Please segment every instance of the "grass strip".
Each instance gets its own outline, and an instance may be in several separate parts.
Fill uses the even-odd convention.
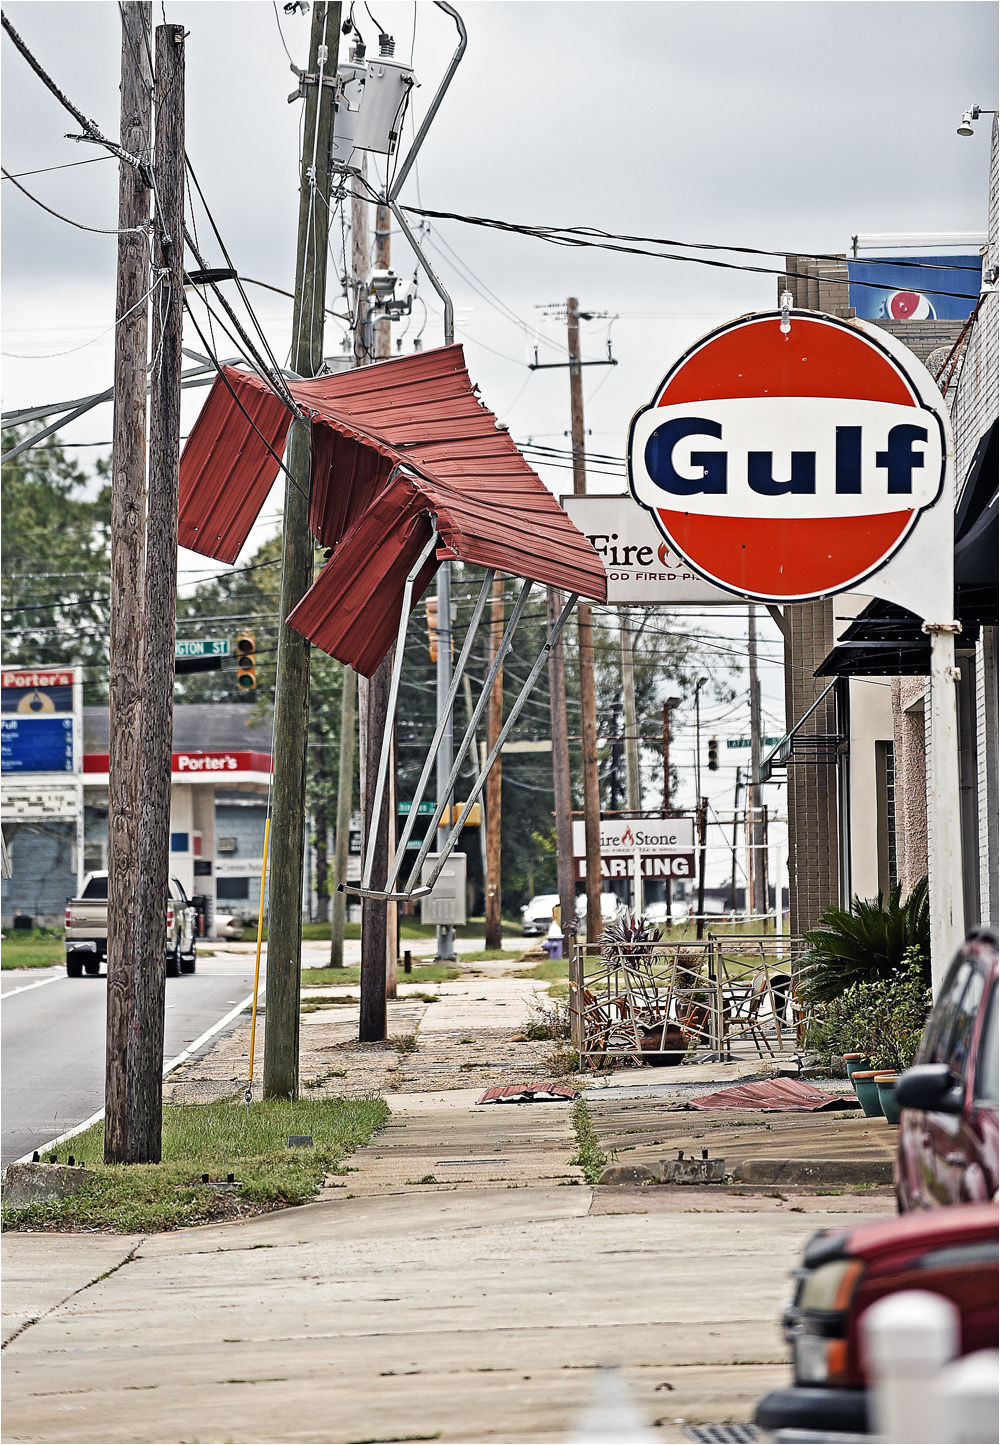
[[[18,930],[7,932],[3,939],[0,961],[3,970],[50,967],[55,965],[60,966],[65,964],[65,948],[63,932],[49,929]]]
[[[301,982],[303,987],[329,985],[354,986],[360,984],[360,967],[345,966],[340,968],[319,967],[302,969]],[[407,974],[400,968],[397,974],[398,983],[426,983],[450,981],[461,976],[461,970],[442,964],[430,963],[424,964],[414,961],[411,974]]]
[[[581,1167],[587,1184],[597,1184],[609,1160],[600,1147],[588,1106],[582,1096],[578,1096],[573,1104],[572,1121],[576,1136],[578,1151],[569,1163]]]
[[[366,1144],[388,1118],[389,1108],[381,1097],[255,1101],[248,1107],[241,1100],[163,1108],[162,1161],[158,1164],[104,1165],[102,1122],[61,1147],[62,1161],[70,1151],[95,1174],[75,1195],[3,1212],[3,1229],[66,1231],[74,1230],[143,1233],[171,1230],[304,1203],[314,1196],[327,1173],[339,1172],[344,1157]],[[288,1147],[287,1140],[293,1136],[312,1136],[313,1145]],[[235,1185],[224,1186],[228,1174],[235,1175]]]

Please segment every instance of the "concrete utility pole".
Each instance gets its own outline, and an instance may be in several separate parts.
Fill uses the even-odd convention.
[[[557,852],[557,889],[560,898],[562,926],[565,932],[575,914],[575,873],[572,842],[572,803],[563,647],[561,635],[549,654],[548,664]],[[562,593],[550,588],[547,592],[547,623],[550,633],[563,607]]]
[[[116,309],[112,480],[109,707],[108,923],[105,1160],[110,1163],[155,1161],[160,1158],[159,1116],[140,1084],[152,1065],[137,1021],[144,1012],[140,1000],[139,918],[140,758],[142,735],[143,580],[145,563],[146,371],[148,347],[147,296],[150,271],[147,238],[137,230],[149,224],[151,196],[146,179],[133,165],[120,163],[118,263]],[[150,157],[152,80],[147,59],[147,39],[152,34],[151,3],[127,0],[122,9],[121,104],[121,145],[128,154]]]
[[[597,749],[597,728],[594,674],[593,617],[591,606],[581,600],[578,604],[578,622],[585,846],[586,854],[587,936],[590,943],[599,941],[602,928],[601,903],[600,803]],[[571,405],[571,428],[574,495],[584,495],[586,491],[585,438],[579,332],[579,304],[576,297],[567,299],[568,346]]]
[[[750,720],[751,770],[747,796],[749,815],[750,855],[752,864],[751,885],[752,913],[760,918],[768,913],[767,892],[767,872],[764,842],[764,826],[760,795],[760,776],[762,745],[762,726],[760,684],[759,678],[755,605],[748,606],[748,657],[750,692]]]
[[[438,638],[436,672],[436,714],[439,720],[445,715],[446,704],[452,680],[451,564],[447,560],[440,564],[437,575],[437,618]],[[453,742],[453,716],[449,713],[437,758],[435,776],[438,799],[445,797],[446,805],[438,832],[437,846],[439,851],[443,850],[450,832],[453,795],[446,795],[446,785],[452,769],[454,757]],[[436,959],[448,962],[455,960],[455,938],[454,925],[438,925]]]
[[[271,837],[269,929],[263,1086],[264,1097],[298,1097],[301,948],[301,912],[305,819],[305,790],[309,716],[309,641],[282,622],[279,635],[274,718],[274,773]],[[314,377],[322,366],[329,223],[330,161],[335,88],[330,82],[337,71],[341,5],[322,1],[313,5],[300,172],[300,193],[291,368],[302,377]],[[295,418],[290,433],[284,506],[281,617],[286,618],[308,589],[313,579],[313,541],[307,524],[310,477],[310,435],[308,422]]]
[[[497,758],[486,783],[486,828],[487,868],[485,884],[485,945],[488,950],[502,948],[501,844],[502,752]],[[504,630],[504,586],[501,578],[496,578],[493,583],[491,603],[491,624],[489,638],[489,666],[495,661]],[[503,718],[503,670],[501,666],[491,690],[487,718],[487,749],[491,752],[500,734]]]

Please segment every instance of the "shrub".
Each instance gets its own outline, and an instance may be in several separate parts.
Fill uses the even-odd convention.
[[[930,928],[926,877],[918,882],[905,900],[901,897],[901,883],[893,885],[884,904],[881,892],[872,900],[852,899],[850,908],[828,907],[821,916],[819,926],[804,935],[809,948],[802,961],[807,967],[800,990],[803,999],[814,1003],[839,999],[853,984],[894,978],[907,956],[920,960],[925,982],[929,982]]]
[[[839,998],[819,1006],[806,1039],[807,1045],[821,1054],[836,1057],[848,1052],[864,1052],[873,1068],[901,1071],[913,1062],[931,1003],[930,989],[926,985],[922,958],[915,950],[909,950],[903,967],[892,977],[853,983]]]
[[[601,935],[601,956],[605,963],[627,962],[632,958],[642,960],[649,958],[649,945],[659,943],[664,931],[641,916],[623,911],[604,926]]]

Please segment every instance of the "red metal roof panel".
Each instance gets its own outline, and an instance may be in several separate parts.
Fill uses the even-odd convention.
[[[479,397],[466,369],[461,346],[450,346],[332,376],[287,383],[297,405],[310,414],[312,437],[310,528],[322,544],[337,551],[289,620],[315,644],[369,674],[395,637],[406,573],[429,534],[433,516],[445,554],[603,601],[607,591],[602,560],[548,491]],[[278,464],[267,448],[279,451],[287,435],[291,414],[258,378],[224,367],[186,446],[182,460],[181,544],[223,560],[234,561],[276,476]],[[407,467],[406,485],[396,485],[393,467]],[[418,597],[437,564],[433,564],[414,592]]]
[[[752,1112],[811,1112],[823,1110],[857,1108],[857,1099],[853,1094],[838,1096],[827,1093],[804,1081],[780,1078],[768,1081],[731,1086],[713,1093],[692,1098],[682,1107],[698,1110],[740,1110]]]

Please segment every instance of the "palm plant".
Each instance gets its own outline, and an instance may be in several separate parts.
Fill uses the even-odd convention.
[[[893,884],[884,903],[881,892],[873,899],[863,900],[854,896],[848,909],[830,906],[821,914],[819,926],[803,934],[809,947],[801,962],[807,966],[798,992],[805,1001],[820,1002],[833,1000],[854,984],[892,977],[903,966],[904,955],[918,958],[929,982],[930,928],[927,879],[923,877],[904,900],[900,883]]]

